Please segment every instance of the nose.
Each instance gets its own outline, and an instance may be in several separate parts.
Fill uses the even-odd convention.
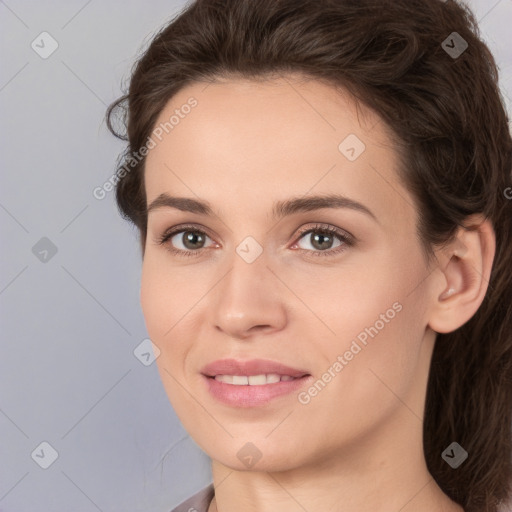
[[[267,261],[262,255],[250,264],[237,255],[233,259],[233,266],[221,280],[213,297],[212,305],[213,323],[217,330],[232,338],[240,340],[247,340],[256,335],[267,334],[283,329],[286,325],[287,317],[283,296],[285,289],[267,265]]]

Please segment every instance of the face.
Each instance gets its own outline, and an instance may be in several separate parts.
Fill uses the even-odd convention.
[[[142,273],[141,301],[148,332],[161,353],[156,362],[171,404],[190,435],[211,458],[231,468],[247,469],[252,456],[257,457],[259,470],[284,470],[326,460],[390,435],[404,436],[409,428],[420,429],[433,338],[428,326],[429,272],[416,233],[417,214],[413,199],[397,177],[398,158],[392,136],[377,116],[362,106],[358,109],[348,95],[318,81],[290,78],[268,81],[225,80],[209,85],[195,83],[179,91],[161,113],[156,128],[174,116],[172,129],[156,131],[146,162],[145,183],[148,207],[148,229]]]

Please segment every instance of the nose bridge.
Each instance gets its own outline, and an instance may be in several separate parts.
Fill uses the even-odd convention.
[[[215,297],[213,306],[214,314],[214,324],[219,328],[232,336],[239,337],[247,337],[247,332],[255,326],[269,328],[281,328],[284,320],[282,305],[278,304],[276,289],[275,277],[268,267],[268,259],[262,246],[253,239],[247,236],[235,249],[231,262],[231,267],[219,284],[219,289]]]
[[[253,242],[244,240],[236,248],[230,262],[231,266],[229,271],[223,280],[222,288],[221,299],[230,304],[229,308],[238,309],[242,309],[245,303],[258,302],[258,298],[261,293],[266,295],[265,290],[268,280],[267,274],[271,274],[267,267],[267,260],[266,253],[260,245],[258,250]]]

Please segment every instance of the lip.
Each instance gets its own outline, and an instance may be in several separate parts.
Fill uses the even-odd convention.
[[[241,375],[250,376],[273,373],[281,375],[288,375],[295,378],[310,374],[305,370],[297,369],[274,361],[261,359],[256,359],[245,361],[240,361],[233,359],[218,360],[206,365],[201,371],[202,374],[209,377],[213,377],[216,375]]]
[[[279,397],[298,391],[301,387],[310,382],[313,378],[307,371],[291,367],[274,361],[259,359],[244,361],[239,361],[232,359],[222,359],[206,365],[201,371],[208,392],[217,400],[226,405],[242,408],[262,406]],[[292,376],[295,380],[285,381],[262,385],[233,385],[215,380],[214,375],[243,375],[247,376],[265,374],[271,373]]]

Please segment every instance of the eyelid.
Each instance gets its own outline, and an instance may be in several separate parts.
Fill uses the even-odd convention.
[[[317,223],[313,226],[304,228],[300,228],[297,238],[297,240],[306,234],[310,232],[326,232],[330,234],[336,235],[348,244],[353,244],[356,242],[356,238],[352,234],[345,230],[328,224]],[[318,251],[321,252],[328,252],[326,251]]]
[[[162,244],[163,244],[169,239],[173,236],[181,232],[186,231],[198,232],[203,233],[213,240],[213,238],[210,234],[206,227],[196,224],[180,224],[167,229],[163,233],[163,234],[158,236],[156,242]]]

